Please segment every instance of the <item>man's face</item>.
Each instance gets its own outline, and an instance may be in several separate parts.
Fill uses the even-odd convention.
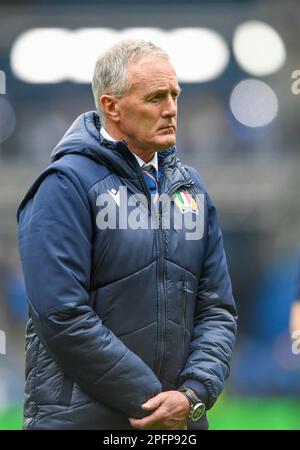
[[[127,77],[131,87],[128,93],[118,100],[118,104],[119,120],[117,125],[129,147],[134,151],[144,152],[159,151],[169,147],[175,145],[176,141],[177,115],[177,100],[180,90],[174,68],[168,60],[161,58],[148,57],[136,62],[130,63],[127,69]]]

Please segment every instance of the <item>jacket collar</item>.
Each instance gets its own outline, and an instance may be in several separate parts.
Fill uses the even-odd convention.
[[[125,141],[120,141],[112,142],[102,137],[100,133],[101,126],[99,116],[96,111],[91,111],[79,116],[66,133],[54,150],[51,156],[51,162],[56,161],[67,154],[79,154],[91,158],[104,165],[115,174],[122,178],[130,179],[135,184],[140,184],[140,174],[141,170],[136,159],[128,147]],[[161,192],[168,192],[176,185],[193,184],[193,181],[184,167],[176,155],[176,147],[171,147],[158,153],[158,164],[161,175]]]

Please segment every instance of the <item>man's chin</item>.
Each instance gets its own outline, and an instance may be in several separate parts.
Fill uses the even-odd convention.
[[[176,138],[173,136],[171,136],[167,139],[165,139],[159,142],[159,141],[155,143],[155,150],[159,152],[166,150],[168,148],[176,145]]]

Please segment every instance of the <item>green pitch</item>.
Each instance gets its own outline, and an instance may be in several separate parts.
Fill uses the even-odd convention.
[[[247,397],[243,398],[239,397],[222,397],[218,401],[216,405],[208,414],[209,421],[211,430],[295,430],[300,429],[300,400],[285,397],[279,398],[254,397],[252,398]]]
[[[219,400],[214,408],[208,414],[209,421],[211,430],[240,430],[238,429],[251,430],[259,429],[266,430],[300,430],[300,401],[293,399],[284,397],[280,398],[264,398],[234,397],[222,396]],[[22,405],[17,405],[0,411],[0,430],[13,430],[22,428]]]

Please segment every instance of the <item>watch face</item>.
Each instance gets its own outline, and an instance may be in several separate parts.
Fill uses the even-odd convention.
[[[198,421],[202,416],[205,410],[205,405],[203,403],[199,403],[195,405],[192,411],[191,416],[192,421]]]

